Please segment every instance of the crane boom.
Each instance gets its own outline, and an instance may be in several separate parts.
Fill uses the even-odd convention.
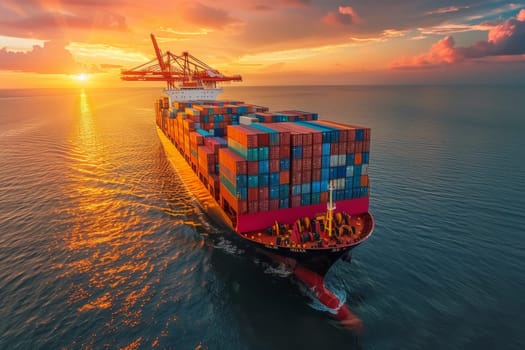
[[[163,54],[159,47],[155,36],[150,34],[156,57],[157,58],[131,69],[121,71],[121,79],[128,81],[165,81],[169,89],[178,89],[187,87],[208,89],[215,88],[217,82],[243,81],[240,75],[226,76],[197,58],[185,51],[180,55],[176,55],[168,51]]]
[[[155,36],[152,34],[150,34],[151,39],[153,44],[157,59],[158,60],[161,71],[165,72],[167,70],[166,67],[165,63],[162,57],[162,53],[157,43]]]

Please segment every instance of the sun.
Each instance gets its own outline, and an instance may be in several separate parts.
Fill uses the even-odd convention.
[[[80,73],[82,74],[79,74],[75,76],[78,81],[83,82],[87,80],[88,80],[88,75],[84,73]]]

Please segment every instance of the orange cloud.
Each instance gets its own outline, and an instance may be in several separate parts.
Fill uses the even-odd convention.
[[[494,25],[488,32],[488,39],[485,41],[479,41],[468,47],[455,47],[454,37],[448,36],[434,44],[428,52],[411,58],[405,58],[392,63],[390,67],[397,68],[412,68],[460,62],[469,59],[480,58],[490,56],[519,55],[525,54],[525,10],[522,9],[515,18],[511,18],[498,25]]]
[[[453,37],[448,36],[442,39],[432,46],[429,52],[415,57],[398,61],[393,63],[391,67],[398,68],[416,67],[433,65],[446,64],[462,61],[464,58],[457,50],[454,46],[455,45]]]
[[[0,49],[0,70],[8,70],[28,72],[38,73],[61,74],[71,74],[76,73],[80,70],[81,66],[73,60],[73,58],[69,51],[66,50],[63,43],[50,41],[45,43],[43,47],[35,45],[31,51],[25,52],[11,52],[4,48]]]

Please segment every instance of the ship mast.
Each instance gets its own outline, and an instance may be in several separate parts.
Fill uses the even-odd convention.
[[[329,201],[327,204],[327,218],[328,234],[330,238],[332,236],[333,224],[333,213],[336,208],[336,206],[334,202],[333,201],[333,191],[335,188],[332,181],[330,181],[328,189],[329,189]]]

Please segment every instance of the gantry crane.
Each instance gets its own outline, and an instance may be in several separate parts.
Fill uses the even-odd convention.
[[[176,55],[168,51],[163,54],[158,45],[155,36],[151,33],[151,38],[155,52],[156,58],[148,62],[128,70],[121,70],[121,79],[128,81],[166,81],[168,89],[191,88],[198,88],[211,89],[216,88],[216,82],[242,81],[241,75],[226,76],[193,56],[187,52],[184,52],[180,55]]]

